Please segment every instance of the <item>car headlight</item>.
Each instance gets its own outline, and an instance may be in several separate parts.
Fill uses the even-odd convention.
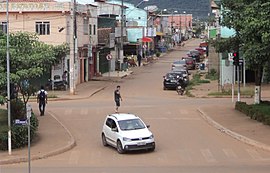
[[[153,133],[149,138],[149,139],[153,139],[154,137]]]
[[[129,141],[130,143],[131,139],[130,138],[124,137],[123,136],[123,141]]]

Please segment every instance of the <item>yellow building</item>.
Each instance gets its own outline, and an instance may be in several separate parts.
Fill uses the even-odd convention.
[[[35,33],[39,36],[39,40],[48,44],[57,45],[65,43],[69,44],[71,49],[70,53],[60,65],[52,69],[52,79],[54,75],[62,75],[63,71],[70,69],[69,62],[69,56],[74,57],[73,52],[73,26],[73,17],[72,4],[69,2],[58,2],[51,0],[9,0],[9,32],[19,32],[17,31]],[[97,21],[91,16],[91,12],[95,6],[92,6],[77,4],[76,8],[77,40],[76,50],[78,51],[75,58],[74,69],[75,83],[77,84],[88,80],[90,77],[89,71],[90,71],[89,55],[88,50],[90,42],[89,31],[97,27]],[[6,2],[2,2],[0,5],[0,28],[6,33]],[[97,35],[91,34],[91,43],[97,44]]]

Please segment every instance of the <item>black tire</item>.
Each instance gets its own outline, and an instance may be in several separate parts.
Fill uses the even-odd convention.
[[[103,146],[108,146],[108,144],[106,140],[106,138],[104,134],[102,134],[102,142]]]
[[[151,152],[154,152],[155,148],[155,146],[154,146],[148,150]]]
[[[123,154],[125,152],[123,148],[122,149],[122,144],[120,140],[118,140],[117,143],[117,151],[119,154]]]

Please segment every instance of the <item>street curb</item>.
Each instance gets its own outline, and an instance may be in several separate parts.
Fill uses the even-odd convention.
[[[101,87],[96,90],[88,96],[76,98],[60,98],[62,97],[56,98],[48,98],[48,101],[62,101],[77,100],[85,99],[89,98],[93,96],[99,92],[103,90],[107,87],[109,86],[103,86],[105,87]],[[31,99],[31,100],[28,101],[30,102],[35,102],[35,99]]]
[[[46,158],[61,154],[65,152],[70,150],[76,146],[76,142],[75,139],[71,133],[66,126],[57,119],[56,116],[49,112],[48,112],[50,115],[51,116],[63,127],[70,137],[70,139],[69,144],[59,149],[46,153],[42,155],[35,155],[31,156],[31,160],[37,160]],[[20,158],[15,158],[4,160],[0,160],[0,165],[4,165],[17,163],[28,162],[28,157],[18,157]],[[96,90],[91,94],[88,96],[80,98],[60,98],[52,100],[48,100],[51,101],[59,101],[72,100],[76,100],[89,98],[93,96],[99,92],[105,89],[109,85],[102,87],[101,87]]]
[[[41,155],[31,155],[31,161],[36,160],[42,159],[50,157],[61,154],[65,152],[70,150],[76,146],[76,142],[74,137],[65,125],[58,120],[52,113],[48,112],[48,114],[56,120],[65,130],[68,135],[69,135],[70,139],[69,143],[65,146],[63,147],[49,152]],[[22,157],[10,159],[4,160],[0,160],[0,165],[15,164],[15,163],[28,162],[28,156],[26,157]]]
[[[270,146],[266,144],[259,142],[249,138],[237,133],[230,130],[226,128],[212,119],[212,118],[208,116],[199,108],[197,108],[197,110],[200,114],[203,119],[209,124],[221,132],[226,134],[230,136],[235,139],[247,144],[255,147],[258,148],[268,151],[270,151]]]

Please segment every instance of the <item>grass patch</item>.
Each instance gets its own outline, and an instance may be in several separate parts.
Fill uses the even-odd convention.
[[[189,84],[191,86],[199,85],[203,83],[210,83],[210,81],[208,80],[201,79],[201,75],[197,73],[198,74],[194,74],[192,79]]]
[[[209,80],[205,80],[201,79],[201,75],[197,73],[195,74],[194,74],[192,78],[189,82],[188,86],[186,88],[186,95],[189,97],[196,97],[192,94],[191,94],[190,90],[194,89],[193,88],[193,86],[199,85],[205,83],[210,83],[210,82]]]
[[[8,110],[0,109],[0,134],[6,132],[8,127],[8,123],[6,122],[8,122],[7,111]]]
[[[211,92],[207,95],[210,96],[227,96],[232,95],[232,91],[230,90],[225,90],[227,91],[215,92]],[[240,95],[253,97],[254,95],[254,94],[253,90],[247,89],[243,89],[245,90],[240,90]],[[238,93],[238,91],[236,90],[234,90],[234,95],[237,95]]]
[[[215,69],[211,69],[209,73],[206,74],[205,78],[213,81],[214,80],[218,80],[218,74],[216,70]]]
[[[51,98],[58,98],[58,96],[54,94],[48,94],[48,99]],[[37,99],[37,96],[30,96],[30,99]]]
[[[191,90],[186,90],[186,96],[191,97],[196,97],[189,91]]]

